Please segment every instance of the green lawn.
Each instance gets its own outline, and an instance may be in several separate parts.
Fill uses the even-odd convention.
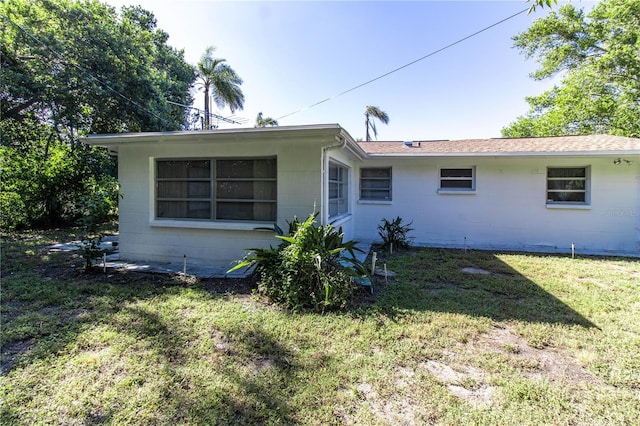
[[[66,237],[63,233],[2,236],[2,329],[1,424],[373,424],[636,425],[640,414],[640,262],[636,259],[572,258],[557,256],[429,249],[418,249],[379,260],[398,275],[391,282],[379,284],[374,300],[361,294],[352,310],[327,314],[292,314],[272,306],[235,284],[164,276],[114,272],[86,274],[81,271],[82,259],[72,254],[46,252],[44,245]],[[482,268],[492,274],[463,273],[465,267]]]

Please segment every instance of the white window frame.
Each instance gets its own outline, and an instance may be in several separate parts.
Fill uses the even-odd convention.
[[[459,167],[440,167],[438,171],[438,194],[474,194],[476,191],[476,166],[463,166]],[[443,176],[443,170],[469,170],[471,175],[472,176]],[[461,181],[470,182],[470,187],[457,187],[443,186],[443,181]]]
[[[549,207],[559,206],[560,207],[565,206],[569,207],[574,206],[578,207],[583,206],[590,206],[591,202],[590,196],[591,188],[591,173],[590,166],[548,166],[547,169],[545,183],[545,191],[546,205]],[[584,176],[550,176],[550,170],[563,170],[575,169],[580,169],[584,170]],[[561,196],[550,197],[551,194],[561,194],[563,193],[568,194],[577,193],[584,194],[584,201],[560,200]],[[567,187],[563,189],[561,188],[550,188],[550,182],[561,182],[567,180]],[[579,182],[584,182],[583,188],[571,188],[573,182]]]
[[[392,167],[364,167],[360,169],[359,192],[360,196],[359,199],[363,201],[392,201]],[[363,172],[368,170],[381,170],[388,171],[388,176],[363,176]],[[375,187],[369,188],[365,187],[368,185],[363,185],[363,182],[378,182],[380,183],[387,182],[386,189],[385,187],[379,188]],[[362,195],[368,191],[381,193],[383,196],[378,197]]]
[[[328,181],[327,202],[327,213],[329,220],[333,220],[349,213],[350,212],[349,203],[349,168],[343,164],[330,160],[328,167],[328,173],[327,177]],[[338,211],[332,211],[332,204],[335,204],[337,201]],[[338,173],[336,174],[332,173],[335,169]],[[332,196],[332,192],[335,192],[336,196]]]
[[[157,225],[163,221],[176,221],[206,223],[207,222],[247,222],[254,223],[275,222],[277,218],[277,157],[221,157],[211,158],[206,158],[156,158],[154,162],[155,170],[154,185],[155,189],[153,202],[154,208],[152,222]],[[217,161],[248,161],[250,160],[273,160],[275,164],[275,177],[217,177]],[[274,199],[240,198],[220,198],[217,193],[217,185],[222,182],[274,182]],[[230,202],[239,203],[266,203],[274,205],[273,215],[268,218],[240,218],[222,219],[218,218],[218,204]],[[174,162],[209,161],[209,177],[178,178],[174,177],[160,177],[158,170],[160,162]],[[171,202],[173,201],[181,201],[201,203],[209,203],[209,217],[184,217],[160,216],[159,207],[161,202]],[[171,196],[159,197],[160,182],[182,182],[207,183],[209,186],[209,195],[205,197],[191,197]]]

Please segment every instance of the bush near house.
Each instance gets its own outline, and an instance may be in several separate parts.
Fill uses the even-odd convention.
[[[406,249],[410,247],[408,233],[414,229],[410,227],[412,225],[412,221],[407,224],[403,224],[403,219],[398,216],[394,220],[390,221],[385,218],[382,219],[381,223],[378,227],[378,232],[383,242],[383,248],[390,250],[397,249]]]
[[[316,220],[318,213],[311,214],[303,223],[294,218],[289,224],[289,236],[276,236],[283,241],[278,247],[265,249],[259,248],[251,249],[250,255],[240,262],[233,270],[256,265],[255,273],[258,277],[258,291],[273,300],[295,311],[310,310],[321,312],[327,310],[344,308],[348,303],[355,286],[353,278],[367,275],[366,267],[355,258],[354,251],[358,251],[355,241],[343,241],[343,233],[341,228],[337,230],[330,225],[316,226]]]

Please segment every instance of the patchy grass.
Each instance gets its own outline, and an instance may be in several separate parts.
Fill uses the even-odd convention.
[[[288,313],[252,296],[246,284],[110,271],[108,275],[82,273],[82,259],[69,253],[50,253],[43,247],[65,237],[63,233],[2,236],[2,362],[0,424],[523,424],[636,424],[640,414],[640,262],[632,259],[571,258],[555,256],[421,249],[378,260],[398,275],[377,290],[375,300],[363,299],[348,311],[325,315]],[[464,273],[463,268],[483,269],[490,274]]]

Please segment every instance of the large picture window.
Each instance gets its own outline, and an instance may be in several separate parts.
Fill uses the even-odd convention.
[[[348,212],[348,168],[332,162],[329,165],[329,192],[328,196],[329,214],[329,219]]]
[[[360,200],[380,200],[391,201],[391,168],[362,168],[360,171]]]
[[[275,158],[254,159],[156,160],[156,217],[162,219],[187,219],[253,221],[275,221],[277,214],[277,171]]]
[[[589,167],[547,167],[547,204],[589,204]]]

